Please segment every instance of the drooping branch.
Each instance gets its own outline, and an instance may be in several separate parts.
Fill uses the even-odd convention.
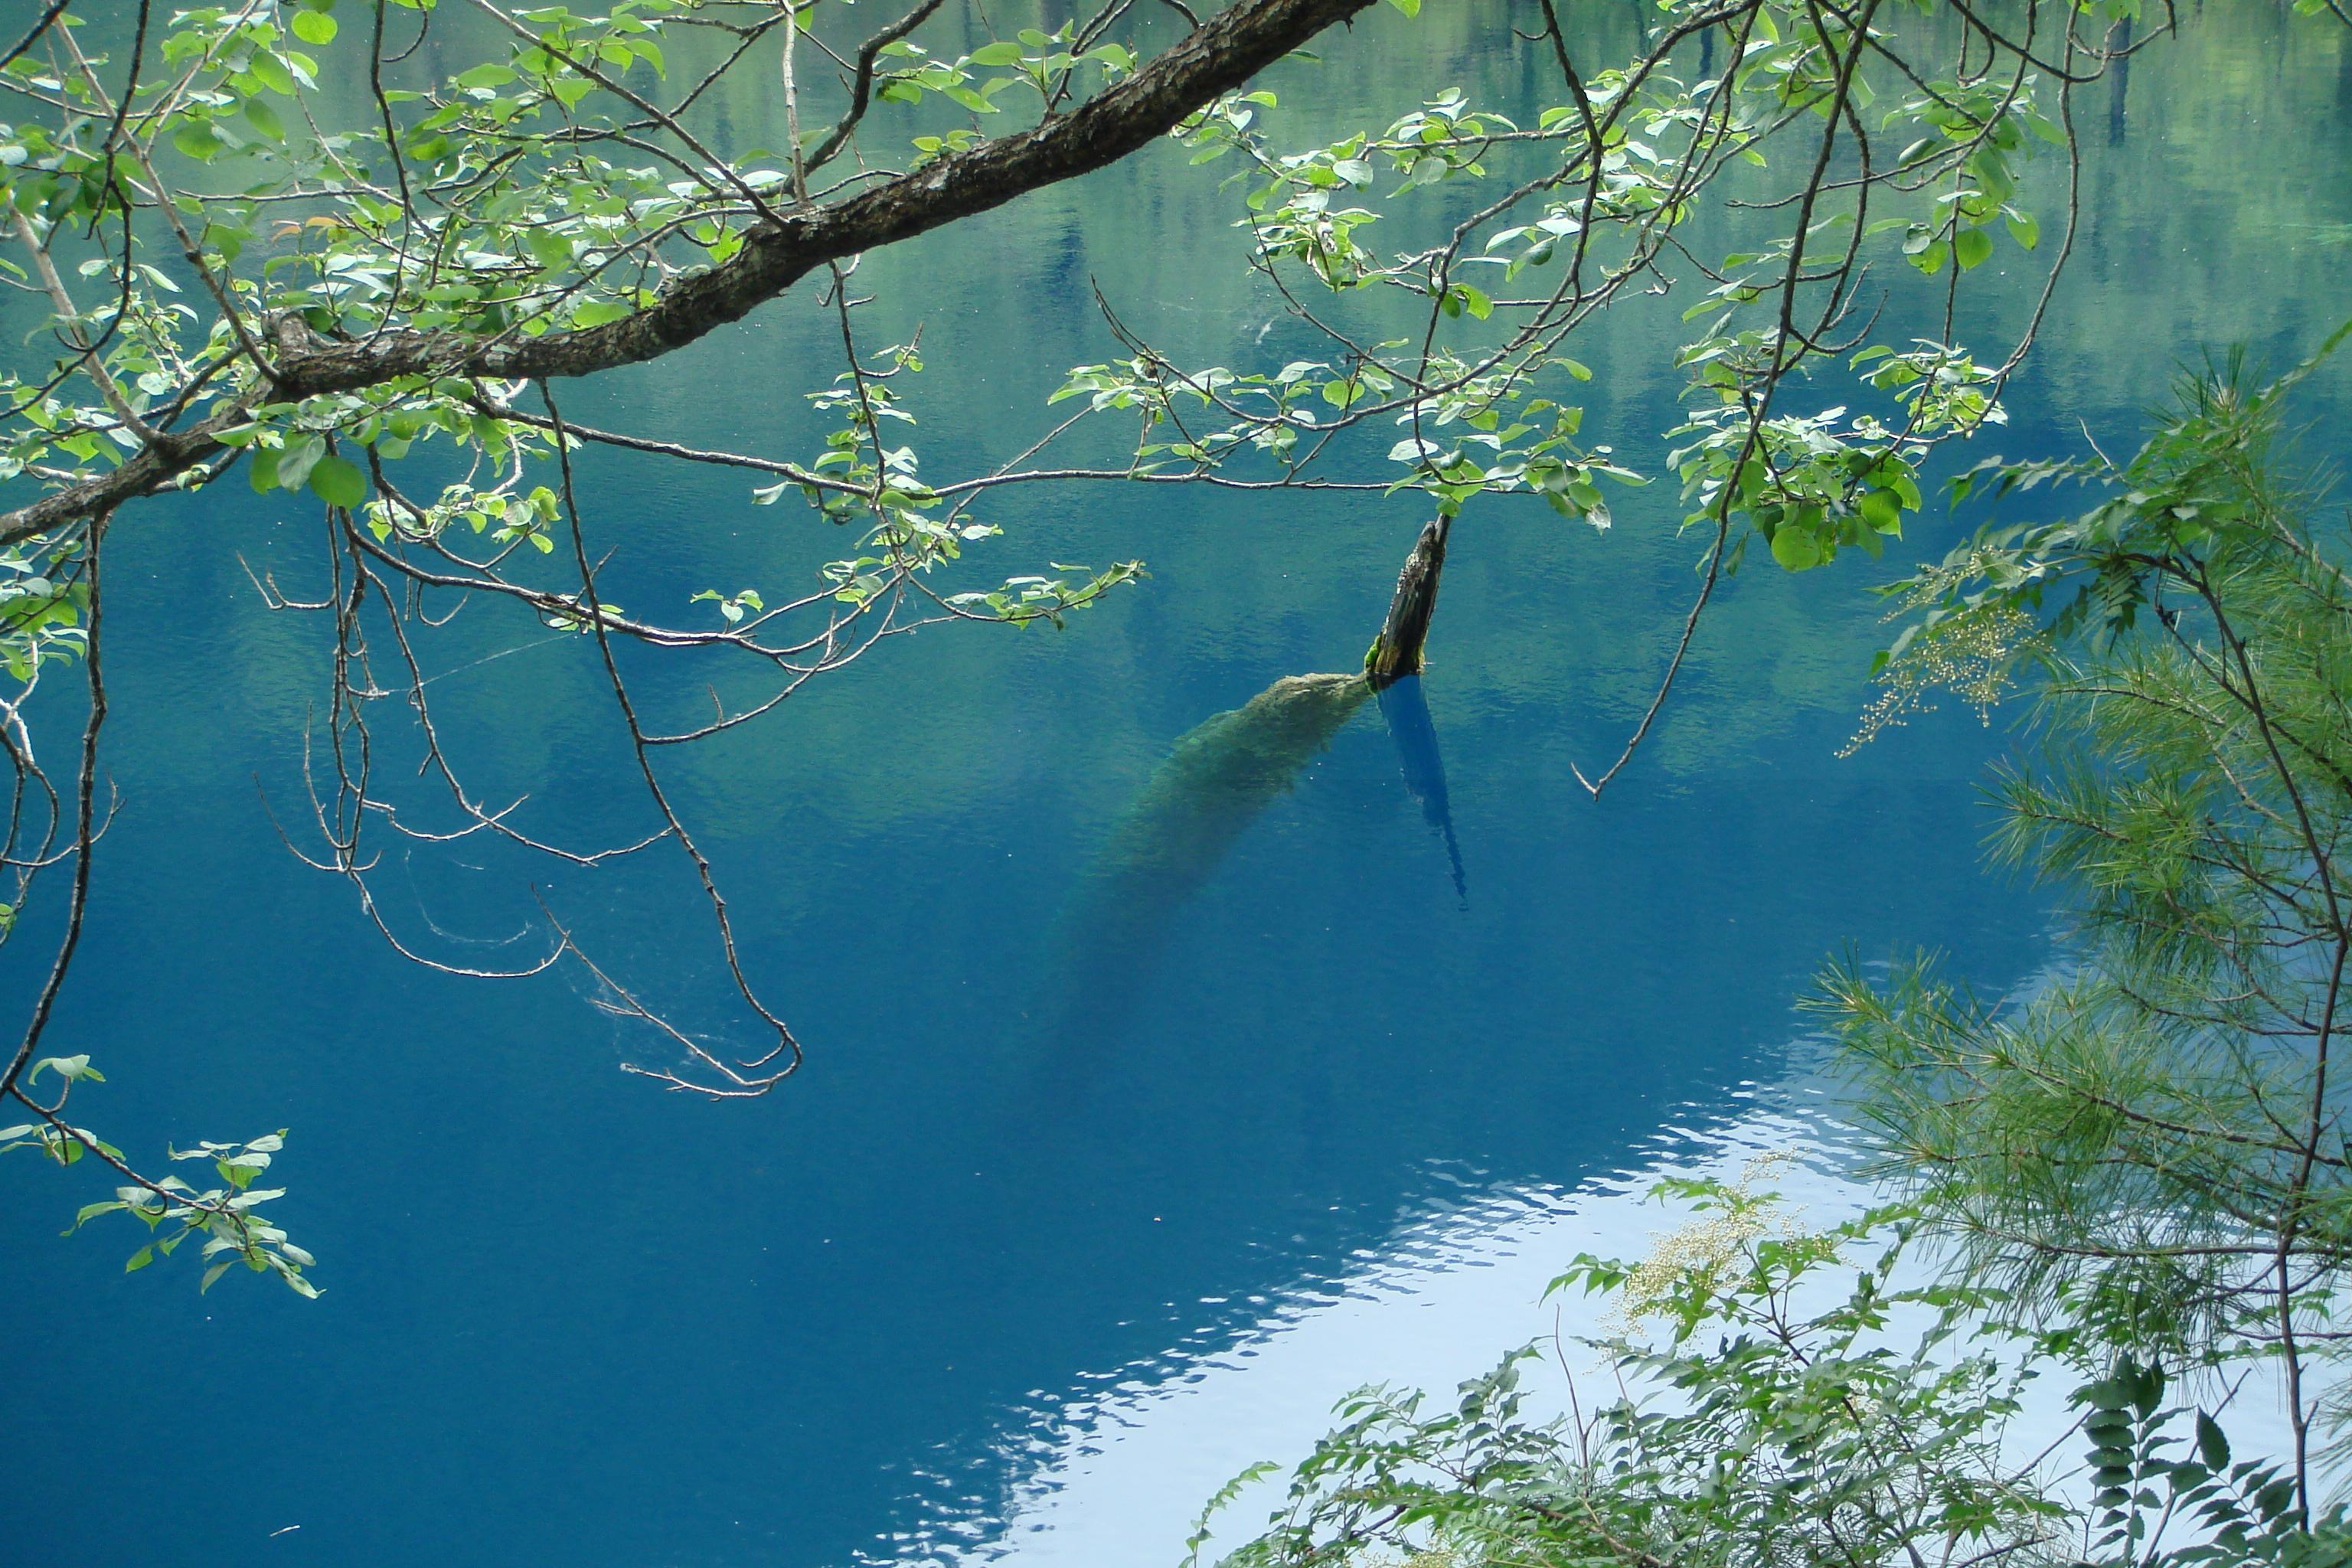
[[[802,174],[822,168],[845,146],[869,107],[877,58],[884,48],[908,36],[937,11],[943,0],[919,0],[918,4],[898,20],[874,34],[858,48],[848,108],[821,142],[807,153],[802,163]]]
[[[95,799],[100,736],[109,707],[101,671],[100,637],[101,607],[98,564],[102,525],[91,531],[87,555],[89,621],[83,653],[89,700],[79,766],[74,837],[74,872],[64,933],[34,1005],[25,1034],[5,1065],[0,1065],[0,1094],[20,1094],[20,1079],[34,1057],[78,947],[89,905],[91,863],[96,841],[102,828]]]
[[[1374,0],[1243,0],[1118,83],[1059,119],[940,158],[923,168],[829,206],[752,229],[739,254],[709,270],[678,279],[646,308],[619,321],[528,338],[489,339],[450,331],[386,331],[347,344],[311,337],[296,346],[285,342],[306,331],[289,317],[281,321],[270,395],[278,400],[358,390],[412,375],[430,374],[520,380],[583,376],[661,357],[742,318],[815,268],[982,214],[1028,193],[1108,166],[1166,133],[1218,94],[1237,87],[1328,27],[1369,7]],[[243,408],[222,408],[188,430],[147,444],[117,469],[0,515],[0,545],[82,521],[135,496],[152,492],[227,449],[215,437],[245,418]]]

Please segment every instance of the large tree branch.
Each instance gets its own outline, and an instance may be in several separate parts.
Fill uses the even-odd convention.
[[[1028,193],[1109,165],[1143,147],[1223,92],[1232,89],[1333,25],[1349,19],[1375,0],[1241,0],[1127,79],[1060,119],[957,153],[834,205],[757,226],[728,262],[673,282],[652,305],[621,321],[527,339],[486,339],[457,332],[393,331],[349,343],[320,342],[280,353],[271,395],[282,399],[360,389],[407,375],[428,374],[519,379],[581,376],[660,357],[746,315],[817,267],[955,223]],[[0,544],[95,516],[131,497],[155,490],[225,449],[212,436],[244,417],[223,409],[194,426],[151,444],[117,469],[0,515]]]

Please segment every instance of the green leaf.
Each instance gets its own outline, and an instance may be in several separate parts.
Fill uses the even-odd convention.
[[[125,1273],[135,1272],[147,1267],[154,1261],[155,1250],[152,1244],[141,1248],[131,1256],[125,1265]]]
[[[128,1205],[118,1200],[109,1200],[83,1205],[77,1213],[74,1226],[78,1228],[89,1220],[100,1215],[124,1208]]]
[[[1774,532],[1770,546],[1774,560],[1790,572],[1801,572],[1820,565],[1823,559],[1820,542],[1811,531],[1790,524],[1783,524]]]
[[[280,450],[276,469],[276,480],[278,488],[289,491],[299,490],[304,486],[313,467],[325,456],[324,439],[321,436],[312,435]]]
[[[1023,59],[1024,53],[1023,47],[1016,42],[998,41],[982,46],[969,57],[971,63],[985,67],[998,67],[1016,63]]]
[[[249,121],[269,140],[282,142],[287,139],[282,121],[265,100],[257,98],[247,98],[242,106],[243,111]]]
[[[310,469],[310,488],[324,503],[350,508],[367,498],[367,477],[352,459],[328,456]]]
[[[2195,1425],[2195,1436],[2200,1457],[2208,1468],[2218,1473],[2226,1468],[2231,1459],[2230,1447],[2221,1426],[2208,1415],[2200,1411]]]
[[[337,35],[338,26],[332,16],[322,12],[304,10],[296,12],[291,23],[294,34],[306,43],[322,47],[331,43]]]
[[[591,300],[582,305],[572,313],[572,324],[578,327],[592,327],[625,319],[635,312],[629,306],[614,300]]]
[[[249,69],[270,90],[287,97],[294,96],[296,89],[295,80],[286,63],[274,55],[265,52],[256,52],[251,56]]]
[[[1973,268],[1990,258],[1994,249],[1991,236],[1982,228],[1963,228],[1955,238],[1955,252],[1959,267],[1964,269]]]
[[[567,237],[548,229],[533,228],[524,236],[524,244],[533,257],[543,268],[553,269],[568,266],[573,258],[573,245]]]
[[[200,162],[207,162],[225,149],[226,144],[207,122],[196,122],[182,126],[172,134],[173,145],[186,156]]]
[[[205,1292],[226,1273],[232,1265],[233,1259],[225,1259],[212,1265],[203,1276],[200,1285],[200,1294]]]
[[[1859,509],[1864,520],[1878,534],[1900,534],[1901,500],[1892,490],[1876,489],[1866,492],[1860,498]]]

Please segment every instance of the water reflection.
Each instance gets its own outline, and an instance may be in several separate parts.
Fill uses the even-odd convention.
[[[1607,1300],[1575,1291],[1547,1300],[1549,1283],[1579,1254],[1631,1260],[1650,1256],[1657,1237],[1697,1217],[1686,1205],[1649,1195],[1662,1178],[1739,1180],[1761,1156],[1775,1156],[1767,1182],[1791,1226],[1818,1233],[1861,1215],[1873,1194],[1855,1175],[1850,1131],[1836,1121],[1818,1085],[1802,1078],[1740,1089],[1741,1111],[1705,1111],[1643,1142],[1617,1171],[1571,1185],[1496,1182],[1437,1164],[1428,1172],[1433,1195],[1399,1215],[1387,1245],[1359,1250],[1343,1271],[1255,1300],[1253,1319],[1239,1331],[1195,1334],[1151,1356],[1087,1379],[1071,1397],[1037,1401],[998,1437],[990,1486],[937,1508],[864,1562],[904,1568],[1090,1568],[1138,1559],[1137,1543],[1184,1541],[1202,1502],[1246,1468],[1270,1459],[1283,1470],[1245,1489],[1222,1514],[1201,1560],[1215,1563],[1281,1506],[1287,1471],[1333,1424],[1332,1408],[1370,1382],[1444,1396],[1517,1347],[1537,1342],[1551,1352],[1524,1384],[1531,1421],[1568,1414],[1562,1391],[1570,1375],[1590,1390],[1609,1376],[1584,1341],[1619,1332]],[[2000,1441],[2011,1464],[2037,1466],[2042,1484],[2078,1500],[2086,1487],[2072,1378],[2059,1369],[2030,1384]],[[2225,1386],[2200,1387],[2194,1397],[2221,1401],[2240,1452],[2283,1453],[2293,1438],[2275,1373],[2240,1369]],[[1908,1307],[1890,1321],[1891,1339],[1926,1329],[1928,1313]],[[1895,1286],[1931,1277],[1933,1258],[1915,1253]]]
[[[1808,1226],[1831,1226],[1858,1213],[1864,1198],[1836,1152],[1840,1131],[1806,1089],[1747,1086],[1738,1112],[1705,1111],[1643,1142],[1614,1173],[1569,1185],[1504,1182],[1444,1163],[1427,1170],[1429,1194],[1399,1215],[1385,1246],[1360,1249],[1334,1275],[1259,1298],[1244,1328],[1190,1336],[1153,1355],[1098,1374],[1068,1398],[1043,1398],[1014,1418],[997,1440],[996,1486],[949,1497],[870,1560],[904,1565],[1008,1563],[1023,1568],[1086,1568],[1138,1559],[1138,1542],[1182,1542],[1201,1501],[1251,1463],[1296,1461],[1329,1426],[1329,1412],[1344,1394],[1371,1380],[1444,1394],[1522,1343],[1564,1335],[1570,1364],[1582,1373],[1592,1358],[1571,1342],[1603,1331],[1601,1304],[1580,1295],[1546,1303],[1547,1284],[1578,1253],[1635,1258],[1687,1215],[1647,1200],[1649,1187],[1665,1174],[1732,1176],[1758,1155],[1800,1146],[1822,1152],[1772,1176],[1793,1217]],[[1279,1479],[1251,1488],[1228,1512],[1205,1561],[1234,1545],[1280,1500]],[[1557,1398],[1549,1374],[1530,1373],[1531,1409],[1540,1416]]]
[[[1454,824],[1443,759],[1419,675],[1395,680],[1381,689],[1377,698],[1391,738],[1408,792],[1420,805],[1425,824],[1440,836],[1446,853],[1456,895],[1464,910],[1469,907],[1466,879]]]

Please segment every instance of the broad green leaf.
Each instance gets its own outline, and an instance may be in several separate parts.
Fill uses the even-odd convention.
[[[209,122],[198,121],[184,125],[173,132],[171,139],[173,146],[185,155],[199,162],[208,162],[226,148]]]
[[[305,485],[312,468],[325,455],[325,445],[323,437],[312,434],[281,449],[276,470],[277,483],[280,489],[289,491],[299,490]]]
[[[1774,531],[1770,546],[1775,561],[1790,572],[1801,572],[1820,565],[1823,559],[1820,543],[1811,531],[1790,524],[1784,524]]]
[[[579,327],[592,327],[625,319],[635,312],[629,306],[614,300],[591,300],[578,307],[572,316],[572,324]]]

